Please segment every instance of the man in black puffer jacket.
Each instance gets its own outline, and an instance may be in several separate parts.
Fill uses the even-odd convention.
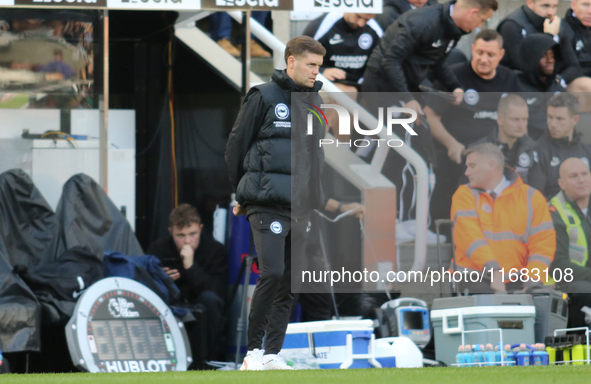
[[[591,7],[589,7],[588,0],[575,0],[571,2],[571,9],[567,10],[565,17],[561,22],[560,31],[559,35],[561,40],[567,43],[575,52],[576,57],[584,76],[591,76]]]
[[[275,71],[270,82],[252,88],[247,95],[228,140],[225,155],[231,183],[236,193],[237,207],[233,208],[236,215],[246,214],[250,223],[257,252],[260,273],[253,296],[249,318],[248,337],[248,351],[241,370],[253,370],[292,369],[276,355],[282,347],[294,297],[291,288],[292,259],[299,262],[304,258],[309,214],[311,209],[324,207],[320,176],[324,161],[323,150],[318,144],[325,131],[317,125],[310,136],[304,127],[292,125],[295,114],[306,113],[302,105],[292,105],[292,92],[299,92],[312,106],[319,106],[323,103],[318,93],[323,83],[315,80],[327,50],[318,42],[305,35],[288,41],[285,51],[287,70]],[[262,352],[265,333],[266,339],[264,357]]]
[[[484,21],[491,17],[498,6],[496,0],[460,0],[426,7],[406,12],[388,28],[380,42],[371,55],[364,75],[363,92],[398,92],[397,97],[404,102],[406,108],[410,108],[423,115],[421,104],[409,93],[419,91],[419,84],[432,74],[440,81],[447,90],[453,91],[457,104],[463,99],[463,91],[457,79],[444,62],[447,55],[463,35],[482,25]]]
[[[561,52],[558,44],[554,41],[550,35],[537,33],[526,36],[521,43],[520,48],[521,66],[523,72],[518,75],[518,79],[522,94],[528,105],[529,109],[528,134],[535,140],[539,139],[547,130],[547,101],[552,97],[554,93],[565,91],[564,87],[559,83],[556,77],[556,62],[560,58]]]

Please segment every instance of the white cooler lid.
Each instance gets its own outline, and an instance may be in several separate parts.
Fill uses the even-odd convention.
[[[445,316],[457,316],[460,312],[464,317],[469,316],[480,316],[484,315],[489,316],[535,316],[535,306],[513,305],[498,305],[493,306],[482,306],[466,307],[431,310],[431,319],[441,319]]]
[[[373,320],[365,319],[367,320],[332,320],[311,322],[299,323],[292,323],[288,325],[287,333],[293,334],[294,333],[309,333],[326,332],[343,331],[366,330],[373,330],[374,325]]]

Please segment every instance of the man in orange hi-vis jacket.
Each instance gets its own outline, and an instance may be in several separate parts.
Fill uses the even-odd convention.
[[[467,168],[465,174],[469,180],[468,184],[460,186],[453,196],[452,200],[451,217],[454,222],[455,263],[451,263],[455,270],[463,273],[464,277],[459,284],[461,290],[467,289],[473,293],[490,293],[496,291],[514,290],[545,283],[549,280],[548,269],[554,258],[556,247],[556,235],[546,201],[540,192],[524,183],[513,169],[504,167],[504,156],[498,147],[490,143],[486,143],[467,148],[464,152]],[[484,278],[475,279],[479,275]]]

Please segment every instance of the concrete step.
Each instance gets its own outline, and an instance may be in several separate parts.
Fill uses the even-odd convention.
[[[273,58],[251,58],[251,71],[255,73],[265,81],[270,81],[271,77],[274,70],[274,65]]]

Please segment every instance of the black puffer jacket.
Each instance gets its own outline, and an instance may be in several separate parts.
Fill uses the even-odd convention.
[[[404,13],[411,10],[412,8],[410,4],[407,0],[384,0],[383,5],[383,9],[382,14],[376,15],[375,20],[377,21],[384,31],[399,17]],[[438,4],[437,0],[428,0],[424,6],[428,6]]]
[[[376,90],[376,84],[366,84],[368,78],[378,79],[381,84],[379,91],[399,92],[406,93],[399,98],[405,101],[409,101],[413,98],[408,92],[414,92],[419,91],[418,85],[432,73],[449,91],[461,87],[456,77],[444,63],[446,56],[465,33],[456,26],[450,14],[450,5],[455,2],[450,2],[413,10],[405,13],[389,27],[368,61],[366,73],[370,71],[374,73],[365,75],[364,90]]]
[[[306,88],[299,86],[283,71],[276,70],[270,82],[251,88],[244,101],[227,143],[225,156],[231,182],[236,194],[237,202],[242,205],[277,206],[299,210],[304,205],[309,209],[319,208],[324,204],[320,181],[320,176],[324,162],[323,150],[318,146],[318,141],[323,135],[324,128],[314,119],[313,135],[307,137],[305,124],[308,111],[301,105],[292,105],[291,92],[301,92],[307,103],[319,106],[323,103],[317,92],[323,85],[317,80],[313,88]],[[295,114],[299,114],[297,127],[292,125]],[[298,171],[292,175],[292,163]]]
[[[561,22],[560,35],[561,42],[564,41],[573,49],[584,76],[591,76],[591,27],[584,26],[579,19],[574,16],[572,9],[569,9]]]

